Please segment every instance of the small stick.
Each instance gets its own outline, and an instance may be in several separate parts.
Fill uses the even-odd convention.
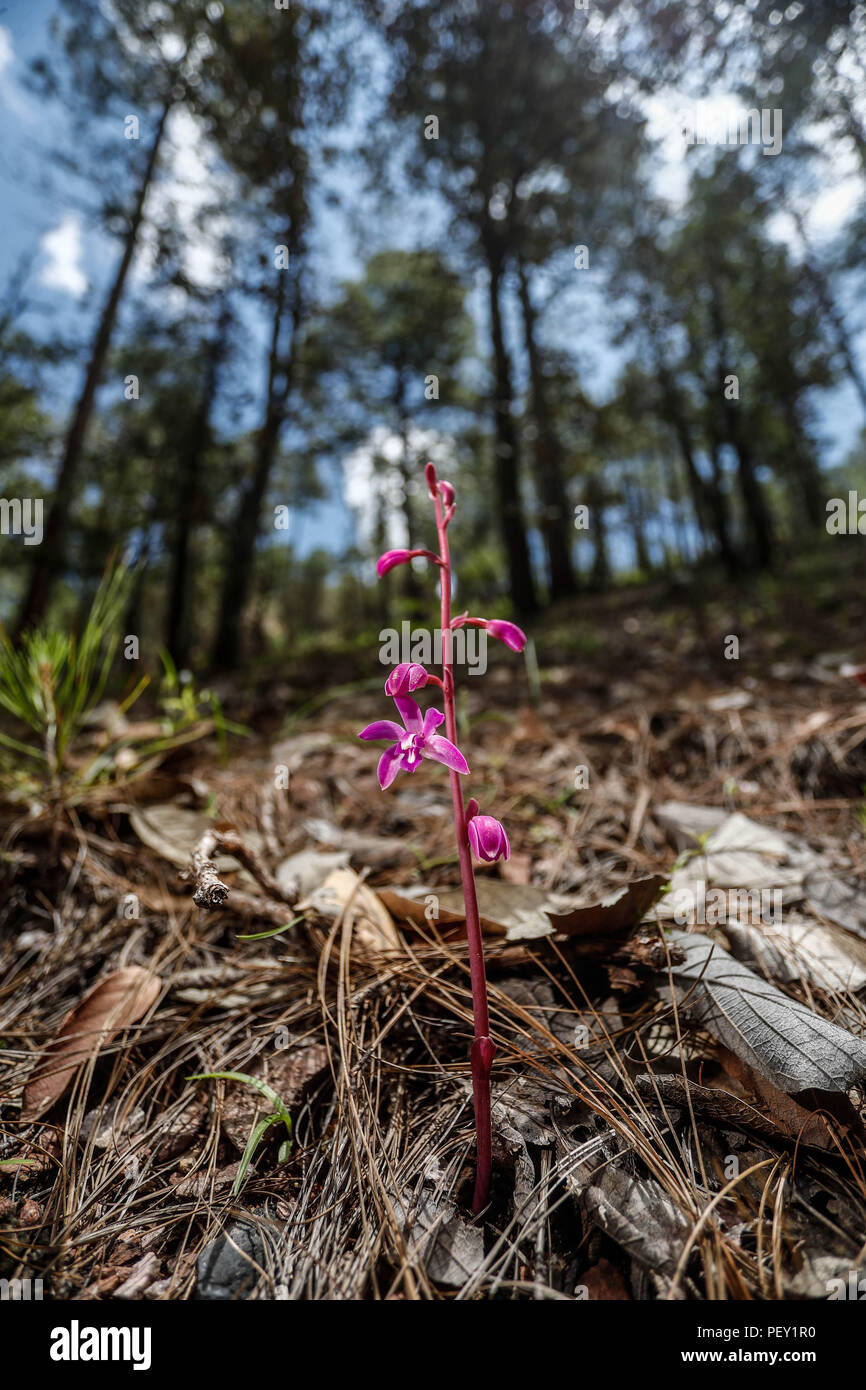
[[[239,833],[234,828],[221,831],[209,827],[195,845],[191,858],[191,873],[195,880],[194,902],[199,906],[210,909],[221,906],[228,898],[230,890],[220,879],[211,861],[218,852],[229,854],[240,862],[264,889],[271,903],[261,905],[264,915],[270,916],[277,903],[291,905],[290,897],[253,852],[246,846]],[[249,905],[254,900],[243,894],[244,905]]]
[[[210,860],[219,850],[219,836],[210,828],[201,837],[194,847],[191,859],[191,871],[195,881],[194,901],[198,906],[210,909],[221,906],[229,895],[229,889],[219,878]]]

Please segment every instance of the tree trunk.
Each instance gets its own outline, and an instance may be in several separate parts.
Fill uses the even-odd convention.
[[[736,408],[726,407],[726,415],[729,422],[730,438],[737,456],[739,485],[745,508],[748,526],[752,537],[755,564],[760,568],[766,567],[771,562],[774,546],[773,529],[764,494],[757,476],[754,456],[746,432],[740,428],[740,422],[736,415]]]
[[[492,228],[486,227],[483,236],[483,244],[488,267],[490,324],[495,370],[495,397],[494,404],[496,467],[496,501],[509,578],[509,591],[518,614],[529,615],[538,607],[519,492],[519,462],[516,431],[512,414],[513,393],[510,362],[504,338],[501,309],[503,261],[501,249]]]
[[[669,369],[659,361],[657,366],[667,418],[673,427],[684,463],[688,483],[699,524],[710,528],[716,540],[721,557],[728,572],[732,575],[737,574],[738,560],[731,538],[729,518],[724,496],[719,487],[708,482],[700,473],[697,466],[691,430],[676,387]]]
[[[65,556],[65,535],[74,494],[76,477],[99,383],[142,222],[146,198],[155,170],[167,119],[173,103],[170,99],[164,105],[156,130],[126,235],[123,253],[101,313],[93,342],[82,388],[67,434],[50,507],[44,529],[43,540],[16,623],[16,632],[35,625],[43,615],[54,583],[62,570]]]
[[[813,451],[799,419],[795,401],[790,397],[784,402],[783,415],[791,440],[790,456],[800,498],[802,519],[807,529],[815,530],[824,527],[826,517],[825,500],[822,490],[820,474]]]
[[[285,416],[293,369],[293,339],[299,311],[299,291],[296,279],[292,301],[292,326],[290,347],[287,354],[282,353],[280,343],[287,305],[284,276],[280,273],[275,297],[268,365],[267,394],[265,416],[258,438],[253,474],[243,486],[228,545],[217,636],[213,656],[215,664],[224,669],[236,669],[240,656],[240,624],[252,583],[256,547],[263,504],[277,452]]]
[[[710,313],[716,348],[716,369],[715,400],[720,403],[722,421],[728,442],[734,449],[738,462],[738,480],[746,514],[746,522],[752,538],[754,562],[759,569],[770,565],[774,548],[774,538],[772,522],[764,493],[757,476],[757,464],[750,441],[748,429],[744,424],[739,403],[728,398],[725,391],[726,363],[728,357],[726,325],[722,304],[717,287],[713,285],[710,306]]]
[[[590,578],[590,586],[597,591],[604,590],[610,584],[611,568],[608,550],[608,539],[605,514],[606,498],[603,486],[598,478],[591,473],[587,485],[587,497],[593,524],[594,555]]]
[[[541,528],[547,554],[549,577],[549,591],[551,599],[573,595],[576,591],[576,580],[571,551],[573,531],[561,466],[559,443],[553,428],[536,335],[537,316],[532,301],[524,262],[518,257],[517,269],[526,351],[529,364],[533,412],[536,428],[535,452],[537,469],[537,481],[541,502]]]
[[[215,333],[207,349],[199,403],[191,424],[187,449],[181,464],[176,510],[177,520],[172,544],[168,607],[166,619],[166,645],[178,669],[186,664],[189,645],[188,623],[192,533],[200,513],[200,484],[202,463],[210,438],[210,423],[218,385],[219,368],[224,356],[229,320],[229,311],[225,306],[220,313]]]

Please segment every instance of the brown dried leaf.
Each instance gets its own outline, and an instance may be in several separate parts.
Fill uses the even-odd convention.
[[[620,934],[639,923],[657,898],[665,881],[660,875],[632,882],[599,902],[586,907],[577,908],[563,914],[548,914],[555,930],[573,936],[604,936]]]
[[[351,927],[354,944],[375,954],[388,954],[402,952],[402,943],[393,920],[379,896],[364,884],[361,878],[351,868],[335,868],[305,902],[298,904],[297,911],[310,906],[327,918],[342,914],[344,921]]]
[[[62,1096],[82,1063],[97,1053],[119,1033],[146,1014],[158,997],[161,989],[160,977],[141,967],[125,967],[111,973],[97,984],[64,1019],[53,1041],[46,1050],[26,1086],[23,1098],[22,1119],[29,1121],[36,1119]]]

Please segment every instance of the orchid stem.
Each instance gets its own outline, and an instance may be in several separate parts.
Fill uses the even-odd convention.
[[[449,774],[466,917],[474,1023],[474,1037],[471,1052],[477,1157],[476,1179],[472,1207],[477,1216],[487,1204],[490,1190],[492,1169],[492,1149],[490,1075],[496,1048],[490,1036],[487,986],[479,912],[460,775],[451,769]],[[443,698],[447,737],[454,744],[457,740],[454,693],[451,623],[451,570],[446,518],[438,494],[435,499],[437,532],[439,541],[441,569],[440,583],[441,603]]]

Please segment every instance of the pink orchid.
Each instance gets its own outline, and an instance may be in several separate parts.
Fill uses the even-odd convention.
[[[456,772],[467,775],[469,769],[463,754],[452,742],[434,732],[444,721],[445,717],[440,711],[430,708],[423,717],[417,702],[411,698],[395,697],[395,704],[403,722],[403,727],[390,720],[375,721],[360,732],[359,737],[364,740],[395,739],[394,743],[381,756],[377,771],[380,786],[384,790],[391,784],[400,770],[415,772],[424,757],[436,760]]]
[[[500,858],[508,859],[510,855],[510,846],[507,834],[501,823],[494,817],[487,815],[474,815],[467,822],[467,833],[471,848],[477,860],[481,862],[494,862]]]
[[[457,736],[453,659],[450,641],[443,645],[441,678],[412,661],[395,666],[385,683],[385,692],[393,697],[404,727],[386,719],[369,725],[358,736],[364,740],[387,739],[392,741],[379,760],[377,776],[382,789],[388,788],[400,770],[415,772],[425,756],[448,766],[464,904],[472,996],[474,1036],[470,1055],[476,1132],[477,1164],[472,1209],[477,1216],[488,1204],[492,1175],[492,1139],[490,1074],[496,1051],[490,1028],[481,922],[472,863],[472,854],[486,863],[510,856],[510,844],[503,825],[492,816],[480,815],[475,797],[464,804],[460,775],[470,771],[464,757],[453,741]],[[441,633],[449,633],[467,625],[488,630],[516,653],[524,650],[527,635],[513,622],[472,617],[467,612],[452,618],[451,605],[452,576],[448,531],[456,506],[456,491],[450,483],[438,480],[435,465],[426,463],[424,477],[434,506],[439,554],[426,550],[389,550],[379,558],[377,568],[380,576],[420,555],[440,566],[439,585]],[[408,692],[428,683],[442,687],[445,714],[431,708],[424,716]],[[444,721],[449,739],[434,732]]]
[[[441,564],[440,558],[431,551],[423,548],[419,549],[394,549],[384,552],[377,561],[377,572],[380,578],[396,566],[407,563],[417,557],[425,557],[437,564]]]
[[[495,637],[502,641],[513,651],[520,652],[524,649],[527,639],[522,629],[513,622],[495,619],[491,620],[471,616],[466,611],[452,620],[450,625],[453,630],[468,626],[485,629]]]
[[[414,690],[427,684],[430,677],[424,666],[418,663],[400,663],[392,670],[385,683],[385,693],[391,696],[403,696]]]
[[[453,485],[443,479],[438,485],[441,496],[446,507],[451,507],[455,504],[456,493]]]
[[[489,633],[503,642],[513,651],[520,652],[524,649],[527,640],[526,635],[520,627],[509,621],[493,619],[486,622],[486,628]]]

